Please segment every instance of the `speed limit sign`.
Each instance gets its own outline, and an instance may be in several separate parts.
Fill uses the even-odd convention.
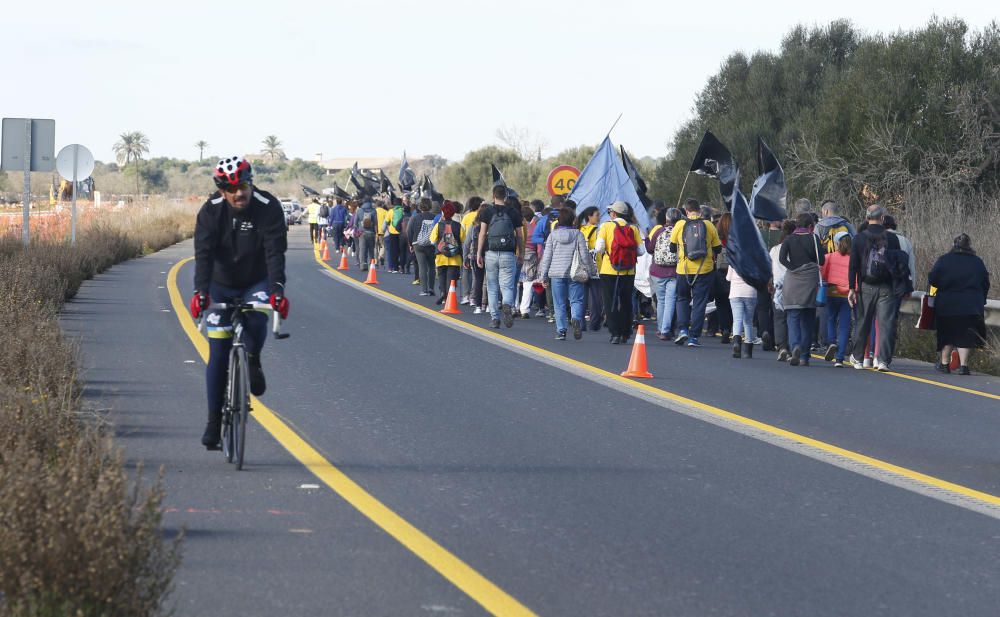
[[[580,170],[570,165],[560,165],[553,169],[549,174],[547,180],[547,187],[548,193],[552,196],[565,195],[571,192],[576,182],[580,175]]]

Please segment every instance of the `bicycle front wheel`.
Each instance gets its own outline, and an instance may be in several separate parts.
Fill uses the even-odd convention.
[[[237,470],[242,470],[243,466],[245,450],[246,427],[249,419],[250,400],[249,375],[246,354],[241,347],[238,354],[238,369],[235,376],[233,407],[233,426],[234,460]]]

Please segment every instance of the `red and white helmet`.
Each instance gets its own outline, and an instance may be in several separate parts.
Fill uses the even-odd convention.
[[[252,181],[252,171],[250,163],[241,156],[237,156],[220,160],[217,165],[213,177],[216,186],[220,189],[235,187],[242,183]]]

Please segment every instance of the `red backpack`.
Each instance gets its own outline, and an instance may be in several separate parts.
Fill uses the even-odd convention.
[[[627,224],[623,225],[616,224],[614,229],[611,246],[609,254],[610,263],[613,268],[618,271],[627,271],[635,268],[637,261],[637,244],[632,226]]]

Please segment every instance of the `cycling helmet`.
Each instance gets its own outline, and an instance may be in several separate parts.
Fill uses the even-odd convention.
[[[216,186],[220,189],[230,187],[234,187],[244,182],[248,182],[252,180],[252,170],[249,162],[242,157],[238,155],[218,161],[213,177]]]

